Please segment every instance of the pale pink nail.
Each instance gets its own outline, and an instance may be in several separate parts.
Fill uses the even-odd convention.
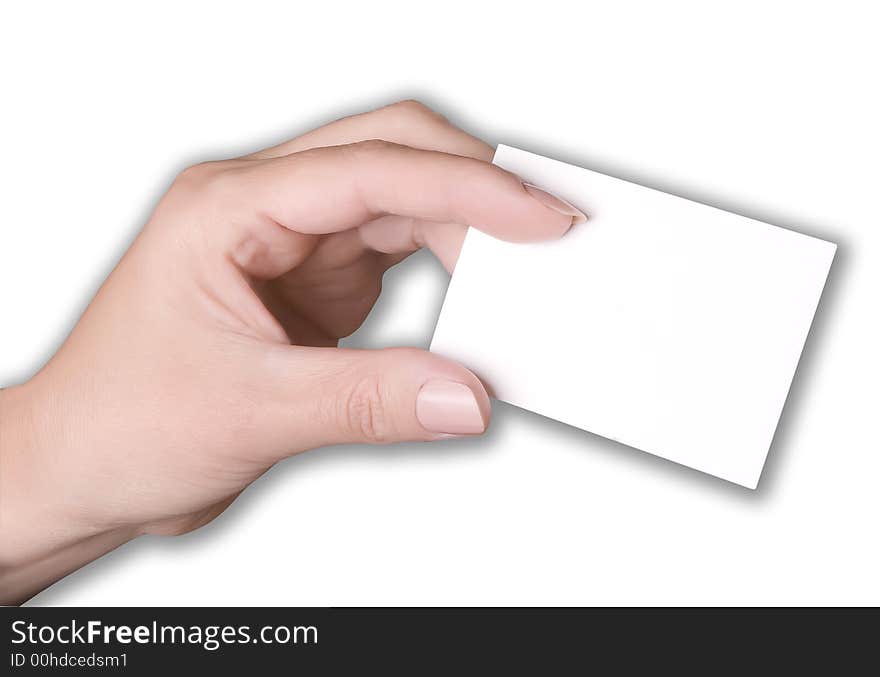
[[[587,215],[566,201],[529,183],[523,183],[524,189],[531,195],[547,207],[562,214],[572,217],[572,225],[577,225],[583,223],[587,220]]]
[[[472,390],[464,384],[445,380],[430,380],[423,385],[417,396],[416,409],[417,419],[426,430],[437,433],[456,434],[481,434],[486,428],[486,423],[478,402]]]

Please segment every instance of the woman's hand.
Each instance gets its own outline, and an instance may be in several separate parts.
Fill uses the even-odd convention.
[[[243,158],[201,164],[182,172],[58,353],[29,383],[0,392],[0,602],[21,601],[77,567],[139,534],[179,534],[205,524],[225,509],[244,488],[282,458],[318,446],[354,442],[381,443],[483,433],[489,417],[489,399],[478,378],[465,367],[416,348],[363,351],[336,348],[337,341],[361,325],[379,295],[383,272],[422,246],[430,248],[451,271],[468,224],[505,240],[522,241],[559,237],[584,216],[575,208],[490,164],[493,148],[458,130],[418,103],[403,102],[366,114],[340,120],[284,144]]]

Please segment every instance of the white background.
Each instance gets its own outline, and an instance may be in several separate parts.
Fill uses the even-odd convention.
[[[841,246],[758,492],[750,491],[500,404],[483,440],[379,449],[356,447],[317,451],[286,461],[264,477],[213,524],[185,537],[140,539],[73,575],[34,599],[48,604],[880,604],[878,370],[880,117],[878,21],[858,4],[731,3],[726,11],[711,3],[609,3],[601,10],[582,3],[470,3],[240,3],[145,3],[28,3],[0,15],[0,62],[3,68],[0,124],[0,385],[27,379],[55,350],[178,170],[194,161],[239,154],[301,132],[330,119],[405,97],[421,98],[473,133],[835,241]],[[428,345],[447,276],[424,254],[387,277],[387,295],[356,340],[359,345]]]

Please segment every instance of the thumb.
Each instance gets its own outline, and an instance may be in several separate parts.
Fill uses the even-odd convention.
[[[424,350],[401,348],[366,350],[330,348],[290,347],[286,372],[288,411],[296,411],[294,429],[287,432],[297,438],[295,444],[301,449],[343,443],[389,443],[403,441],[421,441],[480,434],[487,428],[490,412],[489,396],[479,379],[463,366]]]

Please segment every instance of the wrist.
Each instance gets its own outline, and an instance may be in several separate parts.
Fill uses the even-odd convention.
[[[47,397],[33,382],[0,390],[0,604],[19,603],[76,569],[138,535],[136,528],[100,525],[90,520],[88,506],[73,504],[64,488],[65,478],[59,475],[59,469],[67,466],[59,456],[71,453],[70,446],[60,434],[64,427],[58,408],[51,406],[51,396]]]

